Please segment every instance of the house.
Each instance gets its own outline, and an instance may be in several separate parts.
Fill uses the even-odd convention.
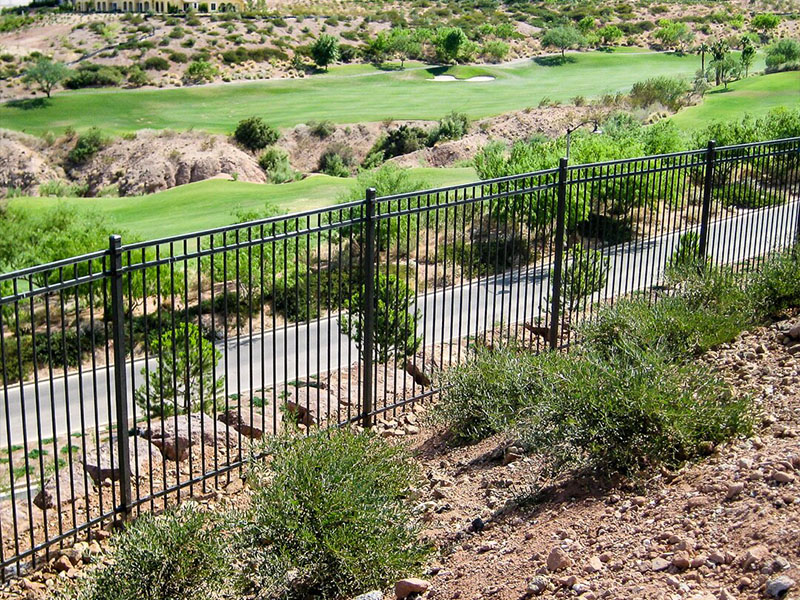
[[[247,8],[246,2],[242,0],[207,0],[197,1],[175,0],[74,0],[74,8],[76,12],[122,12],[167,13],[186,12],[190,10],[197,12],[241,12]]]

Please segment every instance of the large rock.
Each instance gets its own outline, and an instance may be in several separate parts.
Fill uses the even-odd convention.
[[[86,473],[80,461],[81,457],[76,453],[73,457],[72,468],[68,463],[59,469],[58,476],[52,475],[33,499],[33,504],[41,509],[53,509],[59,507],[59,500],[62,507],[86,496]]]
[[[107,479],[118,481],[121,476],[117,437],[100,444],[99,455],[96,448],[88,449],[84,465],[86,471],[95,483],[99,485]],[[150,474],[151,466],[162,462],[161,454],[156,447],[145,439],[130,436],[129,447],[130,471],[132,476]]]
[[[202,416],[195,414],[190,416],[184,415],[165,417],[163,423],[156,423],[149,430],[143,431],[141,435],[159,449],[166,458],[178,462],[188,458],[190,446],[204,444],[220,449],[236,446],[238,435],[224,424],[207,415]]]
[[[218,415],[218,420],[238,432],[243,436],[253,439],[261,439],[264,435],[267,423],[261,414],[255,412],[251,413],[247,407],[240,407],[223,412]]]

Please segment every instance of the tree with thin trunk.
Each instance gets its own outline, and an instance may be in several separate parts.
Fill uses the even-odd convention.
[[[701,56],[701,70],[705,73],[705,56],[707,52],[710,52],[711,48],[707,43],[703,42],[698,46],[698,51]]]
[[[52,89],[69,75],[69,70],[64,63],[59,62],[43,57],[38,60],[35,65],[28,69],[25,74],[24,79],[25,83],[36,83],[49,99],[51,96]]]
[[[541,42],[544,47],[554,47],[560,49],[562,59],[565,59],[565,50],[573,48],[578,48],[584,46],[586,42],[584,37],[577,28],[570,26],[560,26],[548,30],[542,38]]]

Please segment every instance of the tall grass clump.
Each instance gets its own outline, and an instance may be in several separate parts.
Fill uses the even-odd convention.
[[[800,306],[800,246],[774,255],[760,266],[750,278],[747,289],[747,293],[756,316],[761,318],[776,317],[783,311],[789,308]]]
[[[395,578],[416,571],[429,551],[418,538],[419,530],[408,503],[410,491],[418,476],[413,465],[399,448],[393,447],[368,433],[355,433],[339,430],[306,436],[283,436],[271,442],[272,459],[269,464],[254,465],[250,478],[255,489],[250,509],[243,515],[239,540],[248,586],[259,598],[341,598],[383,587]]]
[[[144,513],[131,524],[128,529],[112,538],[112,565],[93,571],[78,596],[82,600],[138,600],[145,598],[156,600],[212,600],[223,590],[231,572],[226,552],[225,541],[211,515],[200,511],[194,503],[187,503],[179,508],[159,516]]]

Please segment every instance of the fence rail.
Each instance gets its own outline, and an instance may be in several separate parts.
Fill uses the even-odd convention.
[[[557,169],[381,198],[368,189],[363,201],[129,245],[113,235],[106,250],[0,275],[0,372],[3,394],[0,424],[0,560],[5,576],[46,558],[53,547],[74,542],[96,528],[142,511],[158,509],[227,486],[259,448],[259,439],[279,432],[287,418],[306,428],[393,418],[402,407],[436,394],[434,372],[463,361],[475,348],[519,344],[535,352],[569,346],[581,321],[592,317],[599,306],[636,292],[657,300],[666,268],[680,261],[701,259],[755,268],[767,253],[794,244],[800,231],[800,138],[717,148],[712,141],[702,150],[575,166],[563,160]]]

